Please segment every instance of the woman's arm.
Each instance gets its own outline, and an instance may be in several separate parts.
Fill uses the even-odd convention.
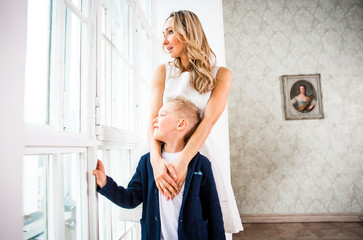
[[[153,119],[157,117],[159,111],[163,104],[163,98],[165,82],[166,69],[164,64],[157,67],[153,74],[152,79],[151,87],[150,116],[148,130],[148,135],[150,151],[150,159],[152,166],[156,185],[162,194],[169,198],[172,197],[172,194],[177,195],[177,185],[171,176],[175,176],[175,172],[173,166],[165,160],[161,158],[161,143],[153,138]]]
[[[310,106],[306,109],[309,111],[310,111],[314,108],[316,104],[316,100],[314,99],[313,99]]]
[[[290,102],[293,106],[297,104],[297,101],[295,97],[294,98],[290,100]]]
[[[222,67],[218,70],[216,78],[217,79],[217,83],[216,87],[212,90],[211,96],[208,102],[201,122],[198,127],[189,140],[187,144],[182,152],[178,158],[173,164],[176,172],[178,189],[180,189],[184,182],[186,177],[187,171],[187,167],[192,158],[195,156],[202,146],[210,133],[213,127],[223,112],[226,106],[229,92],[232,84],[232,75],[231,71],[226,68]]]

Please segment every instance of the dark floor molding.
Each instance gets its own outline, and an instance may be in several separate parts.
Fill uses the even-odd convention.
[[[303,222],[363,222],[363,211],[358,213],[327,213],[305,214],[242,214],[241,217],[243,223],[280,223]]]

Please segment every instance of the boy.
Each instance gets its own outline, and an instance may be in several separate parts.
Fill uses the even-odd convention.
[[[152,167],[150,163],[150,153],[141,156],[136,172],[126,188],[117,185],[110,177],[106,176],[102,162],[98,160],[97,169],[93,170],[98,185],[97,191],[119,206],[126,208],[134,208],[143,202],[142,220],[141,218],[142,239],[186,240],[199,239],[205,240],[210,239],[225,239],[224,229],[221,210],[214,180],[210,162],[207,158],[198,153],[189,164],[185,182],[179,194],[172,199],[167,201],[158,191],[154,180]],[[162,157],[171,163],[184,148],[186,142],[196,128],[200,121],[198,108],[191,102],[181,97],[171,99],[160,109],[158,117],[153,120],[154,126],[153,138],[164,143]]]

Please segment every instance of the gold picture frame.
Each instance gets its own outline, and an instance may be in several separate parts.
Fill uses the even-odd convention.
[[[281,76],[284,105],[285,119],[288,120],[324,119],[323,111],[322,98],[320,78],[320,74],[301,74],[299,75],[285,75]]]

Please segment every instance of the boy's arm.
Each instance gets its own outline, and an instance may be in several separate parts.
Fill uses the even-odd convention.
[[[203,215],[207,217],[208,221],[208,239],[212,239],[221,240],[225,239],[225,233],[222,213],[219,199],[214,178],[210,162],[208,162],[208,166],[204,172],[204,179],[202,180],[201,191],[201,201],[203,208]]]
[[[97,192],[98,192],[107,198],[115,204],[121,207],[126,208],[134,208],[138,206],[143,200],[142,178],[141,163],[143,161],[140,161],[135,173],[128,185],[126,189],[122,186],[118,186],[117,184],[111,177],[107,176],[107,180],[105,185],[103,187],[97,186]]]

